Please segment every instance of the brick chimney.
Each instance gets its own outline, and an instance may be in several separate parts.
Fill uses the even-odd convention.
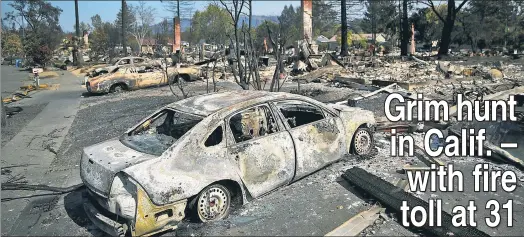
[[[180,19],[179,17],[175,17],[174,20],[174,36],[173,49],[173,53],[174,53],[178,50],[180,50],[181,42],[181,32]]]
[[[303,27],[303,38],[309,42],[310,43],[314,42],[313,41],[313,34],[312,13],[312,6],[313,8],[312,0],[302,0],[301,3],[303,11],[302,13]]]
[[[411,44],[411,54],[414,54],[416,52],[415,37],[415,31],[414,24],[412,24],[412,29]]]

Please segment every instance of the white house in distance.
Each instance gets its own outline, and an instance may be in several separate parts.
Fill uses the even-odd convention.
[[[336,37],[332,37],[332,39],[328,39],[328,38],[322,35],[320,35],[315,40],[320,49],[332,50],[336,50],[336,49],[338,46],[339,45],[336,39]]]

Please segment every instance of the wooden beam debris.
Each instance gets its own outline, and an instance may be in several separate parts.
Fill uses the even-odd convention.
[[[380,213],[385,211],[385,208],[375,207],[369,210],[363,211],[351,218],[347,221],[341,225],[325,235],[326,236],[357,236],[364,230],[368,227],[374,224],[375,221],[380,217]]]

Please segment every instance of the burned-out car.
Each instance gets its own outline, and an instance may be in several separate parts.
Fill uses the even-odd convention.
[[[143,68],[131,66],[126,67],[121,67],[115,68],[110,74],[104,74],[93,78],[89,78],[86,84],[86,88],[89,93],[98,93],[121,92],[125,90],[131,90],[150,87],[157,85],[167,85],[168,82],[163,71],[145,67]],[[169,70],[169,73],[174,74],[174,70]]]
[[[125,58],[114,59],[113,63],[110,66],[98,67],[95,68],[86,74],[87,77],[94,77],[112,72],[113,71],[117,68],[119,67],[130,66],[137,66],[151,61],[146,58],[138,57],[123,57]]]
[[[216,221],[227,217],[234,203],[242,204],[308,175],[336,161],[351,152],[361,155],[369,154],[373,148],[373,128],[375,121],[372,112],[340,105],[327,105],[307,97],[281,92],[243,91],[218,93],[193,97],[173,103],[155,112],[117,138],[84,148],[81,164],[81,177],[88,190],[84,207],[88,216],[99,228],[112,235],[122,235],[128,232],[134,236],[149,235],[176,228],[177,223],[187,216],[203,222]]]
[[[111,73],[98,76],[93,78],[89,78],[86,83],[86,88],[89,93],[100,93],[121,92],[127,90],[132,90],[156,86],[166,85],[173,80],[178,81],[177,76],[186,81],[194,81],[200,77],[198,69],[186,68],[167,68],[168,78],[165,77],[165,73],[162,68],[157,68],[153,66],[146,65],[144,66],[128,66],[115,68]]]

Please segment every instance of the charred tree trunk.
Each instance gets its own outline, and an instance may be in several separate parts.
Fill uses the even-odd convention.
[[[402,0],[402,20],[401,49],[401,55],[403,56],[407,56],[408,54],[408,43],[410,36],[409,30],[408,13],[408,0]]]
[[[346,0],[342,0],[341,3],[341,52],[341,56],[347,56],[348,54],[347,34],[347,27],[348,29],[347,20],[346,5]]]
[[[76,34],[77,40],[75,44],[74,43],[75,47],[74,53],[76,56],[76,61],[74,64],[79,67],[83,65],[83,55],[81,50],[80,50],[82,42],[81,34],[80,30],[79,21],[78,1],[79,0],[75,0],[75,7],[76,27]],[[75,60],[75,55],[73,58],[74,62]]]
[[[449,0],[448,2],[448,6],[447,13],[442,31],[442,35],[439,49],[438,54],[441,55],[447,55],[450,47],[451,41],[451,36],[453,29],[454,24],[455,22],[456,14],[454,8],[455,10],[455,1],[453,0]]]

